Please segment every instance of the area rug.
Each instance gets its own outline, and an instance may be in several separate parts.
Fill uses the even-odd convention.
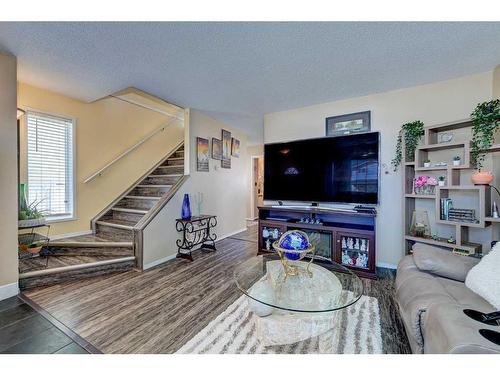
[[[293,344],[267,347],[260,342],[256,330],[255,315],[247,308],[246,296],[241,296],[222,313],[176,352],[182,354],[277,354],[298,354],[319,353],[319,338],[316,337]],[[373,354],[382,353],[382,344],[379,308],[377,299],[369,296],[362,296],[357,303],[339,312],[338,339],[333,344],[333,354],[358,354]]]

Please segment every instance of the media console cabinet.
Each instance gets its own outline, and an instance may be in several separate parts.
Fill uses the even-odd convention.
[[[376,254],[375,228],[376,213],[361,213],[353,211],[345,211],[326,209],[312,206],[303,208],[296,207],[260,206],[259,211],[259,236],[258,247],[259,253],[273,252],[272,245],[285,231],[296,229],[301,230],[308,234],[310,241],[316,246],[316,255],[330,259],[347,267],[362,277],[376,278],[375,264]],[[318,219],[321,224],[316,224]],[[306,218],[309,223],[305,223]]]

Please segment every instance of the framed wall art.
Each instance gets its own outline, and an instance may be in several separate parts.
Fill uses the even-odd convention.
[[[239,158],[240,154],[240,141],[234,138],[232,138],[231,145],[231,154],[234,158],[235,157]]]
[[[370,132],[371,128],[371,111],[366,111],[362,112],[348,114],[337,116],[330,117],[326,118],[326,136],[340,136],[358,133]]]
[[[230,132],[226,130],[222,129],[222,156],[221,167],[224,168],[231,168],[231,132]]]
[[[222,145],[221,140],[216,138],[212,138],[212,159],[218,160],[222,160]]]
[[[209,143],[208,139],[197,137],[197,171],[209,172]]]

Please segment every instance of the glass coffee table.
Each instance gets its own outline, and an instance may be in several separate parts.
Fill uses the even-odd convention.
[[[301,261],[289,262],[295,269],[294,275],[287,274],[279,256],[275,254],[269,254],[251,258],[236,267],[234,277],[236,284],[240,291],[246,295],[249,309],[254,313],[259,339],[266,346],[291,344],[314,337],[319,336],[319,348],[322,353],[331,353],[338,338],[338,312],[352,305],[358,301],[363,293],[363,285],[360,279],[348,269],[325,258],[315,259],[312,263],[307,259]]]

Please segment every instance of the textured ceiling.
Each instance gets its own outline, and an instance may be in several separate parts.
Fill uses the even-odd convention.
[[[255,143],[262,138],[263,114],[271,112],[437,81],[490,70],[500,63],[500,23],[364,23],[0,23],[0,50],[18,55],[18,74],[21,81],[86,100],[91,101],[130,86],[136,87],[181,106],[199,109],[212,116],[247,131]]]

